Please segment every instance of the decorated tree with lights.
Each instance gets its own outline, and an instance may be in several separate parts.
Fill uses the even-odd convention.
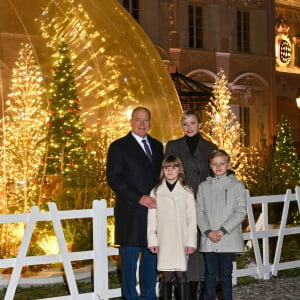
[[[265,167],[267,175],[271,177],[270,184],[271,189],[270,194],[285,194],[287,189],[294,190],[297,185],[300,186],[300,169],[298,164],[298,160],[295,147],[294,146],[289,123],[284,115],[282,116],[281,121],[277,126],[277,130],[274,144],[268,158],[270,160],[271,158],[271,164],[268,169]],[[273,223],[278,223],[280,222],[283,205],[282,203],[274,203],[269,205],[269,220]],[[299,209],[296,202],[291,202],[290,205],[287,223],[300,225],[300,220]]]
[[[80,101],[76,89],[76,84],[71,63],[67,44],[62,40],[59,44],[54,67],[51,69],[53,76],[50,86],[50,96],[48,100],[49,115],[49,119],[47,123],[48,127],[48,143],[46,159],[46,175],[60,175],[65,188],[82,185],[82,181],[79,175],[85,164],[87,152],[86,150],[87,146],[83,136],[84,128],[83,122],[80,115]],[[60,182],[53,182],[53,177],[49,177],[50,179],[44,189],[50,190],[50,195],[58,186]]]
[[[218,77],[215,83],[213,91],[213,97],[207,106],[206,112],[208,117],[208,121],[204,125],[203,133],[205,137],[215,144],[216,144],[218,148],[226,151],[230,155],[232,168],[238,176],[240,171],[244,165],[245,156],[241,139],[245,135],[240,125],[232,111],[231,111],[229,103],[231,99],[231,94],[227,86],[228,83],[223,70],[219,70]]]
[[[3,126],[3,138],[6,153],[4,159],[8,187],[7,192],[8,206],[10,211],[14,211],[23,212],[28,210],[32,205],[36,204],[37,194],[39,190],[39,173],[45,151],[46,125],[46,107],[42,98],[44,91],[41,80],[42,77],[30,46],[26,43],[20,51],[16,66],[13,70],[11,92],[8,97],[6,113],[7,114]]]
[[[69,50],[66,42],[62,39],[58,44],[54,65],[51,69],[52,75],[49,91],[48,106],[48,118],[47,147],[43,162],[44,166],[42,174],[41,187],[41,191],[39,197],[39,205],[42,210],[48,210],[48,206],[49,202],[56,202],[58,209],[74,209],[79,208],[76,202],[81,199],[85,187],[87,156],[87,146],[86,141],[83,135],[85,129],[80,114],[81,110],[80,103],[76,88],[76,84],[72,65],[69,54]],[[63,223],[64,233],[69,246],[72,247],[86,235],[86,240],[91,236],[86,231],[89,225],[77,224],[77,220],[72,220]],[[49,251],[57,250],[57,244],[52,225],[49,221],[37,224],[38,240],[42,240],[44,252]],[[39,248],[42,243],[38,243]],[[82,236],[80,232],[84,232]]]
[[[2,151],[1,156],[2,160],[1,185],[1,214],[29,212],[31,206],[37,204],[41,175],[42,159],[45,153],[46,131],[46,106],[43,97],[44,93],[44,89],[42,85],[42,77],[30,45],[26,44],[22,46],[12,74],[12,82],[8,98],[5,118],[2,121]],[[15,225],[11,224],[1,226],[1,256],[15,255],[16,248],[24,232],[24,224],[19,224]],[[3,238],[10,236],[9,240]]]
[[[275,146],[275,151],[273,160],[274,180],[274,193],[285,193],[286,189],[290,188],[293,189],[298,185],[300,185],[300,169],[298,164],[298,160],[295,147],[293,144],[293,141],[291,133],[290,126],[285,116],[282,116],[281,121],[277,126],[277,130]]]

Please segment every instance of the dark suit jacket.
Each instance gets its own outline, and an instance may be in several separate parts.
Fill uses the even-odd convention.
[[[153,138],[148,135],[148,139],[152,152],[152,164],[141,147],[130,132],[128,135],[113,142],[110,146],[108,151],[106,171],[108,184],[116,194],[115,217],[115,235],[116,243],[123,246],[147,246],[147,216],[148,210],[146,207],[139,204],[139,200],[144,195],[149,195],[151,190],[158,181],[162,162],[164,156],[162,143]]]
[[[209,162],[208,158],[210,153],[217,148],[214,144],[206,140],[200,136],[194,155],[192,155],[189,148],[185,137],[180,138],[176,140],[172,140],[167,143],[165,152],[166,156],[171,154],[179,157],[182,162],[185,175],[186,184],[193,188],[194,194],[196,195],[200,182],[204,181],[208,177],[209,171]]]

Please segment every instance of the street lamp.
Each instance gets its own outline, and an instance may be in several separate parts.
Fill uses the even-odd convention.
[[[296,96],[296,100],[297,108],[300,109],[300,89],[299,87],[298,92]]]

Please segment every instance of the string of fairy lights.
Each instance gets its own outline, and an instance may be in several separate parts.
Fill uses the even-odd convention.
[[[31,201],[35,198],[39,190],[37,185],[39,172],[45,151],[46,125],[47,118],[46,107],[42,100],[45,91],[42,82],[42,76],[33,54],[30,44],[21,45],[19,54],[12,73],[12,80],[11,87],[7,102],[6,115],[3,125],[3,131],[2,136],[5,136],[1,153],[1,160],[3,164],[2,173],[2,192],[1,196],[0,209],[2,213],[15,213],[28,212],[32,205],[37,205]],[[13,246],[17,240],[23,235],[24,225],[19,223],[19,226],[14,226],[8,225],[1,230],[12,232],[10,242]]]
[[[62,40],[59,45],[54,66],[51,68],[52,74],[52,80],[50,86],[48,104],[49,119],[47,123],[48,129],[48,134],[50,138],[50,146],[59,150],[59,155],[62,155],[62,146],[64,146],[64,160],[61,172],[69,173],[71,169],[78,168],[78,164],[83,163],[81,160],[76,160],[76,158],[81,157],[86,147],[83,135],[84,130],[84,126],[80,116],[81,109],[80,100],[77,95],[77,90],[71,62],[68,56],[69,51],[66,43]],[[56,161],[54,169],[59,171],[58,161]],[[50,156],[51,152],[47,154]]]

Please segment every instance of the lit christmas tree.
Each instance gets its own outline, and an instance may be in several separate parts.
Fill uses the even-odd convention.
[[[281,123],[277,126],[276,143],[273,163],[274,177],[274,193],[285,193],[288,188],[294,189],[298,185],[300,185],[300,169],[298,164],[298,160],[295,147],[293,144],[292,136],[291,135],[290,126],[285,116],[282,116]]]
[[[243,147],[241,143],[241,139],[244,135],[244,133],[240,126],[240,125],[232,111],[231,111],[229,103],[231,98],[231,94],[227,86],[227,81],[223,70],[220,70],[218,77],[215,83],[213,92],[214,96],[207,106],[206,112],[208,117],[208,121],[204,125],[203,133],[206,138],[218,146],[218,148],[225,150],[230,155],[231,161],[231,167],[239,176],[239,171],[243,168],[244,164],[245,155],[243,151]]]
[[[1,148],[2,167],[1,178],[1,201],[0,206],[2,214],[19,213],[28,212],[32,206],[37,204],[41,176],[42,159],[45,153],[46,135],[46,106],[43,100],[44,90],[42,84],[42,77],[30,46],[31,45],[25,44],[20,51],[12,76],[11,92],[8,96],[6,115],[2,122],[2,138],[3,144]],[[19,243],[24,233],[24,224],[20,223],[16,224],[7,224],[1,226],[1,257],[16,255]]]
[[[49,119],[47,123],[48,127],[48,149],[46,157],[46,168],[44,174],[46,178],[50,178],[44,187],[44,197],[47,198],[47,189],[51,195],[52,201],[54,200],[54,196],[53,191],[57,189],[61,182],[59,180],[54,182],[54,176],[50,177],[49,175],[63,175],[62,180],[66,187],[82,185],[81,178],[79,175],[86,162],[87,146],[83,137],[84,127],[80,114],[80,101],[77,94],[76,85],[71,62],[69,56],[69,52],[66,42],[60,41],[55,64],[51,70],[53,73],[53,78],[50,87],[50,98],[48,99]]]
[[[77,87],[83,97],[89,97],[89,99],[94,99],[94,105],[90,107],[89,111],[82,114],[83,119],[88,119],[90,115],[93,115],[93,125],[89,127],[89,131],[94,135],[98,135],[104,128],[105,134],[109,133],[110,142],[122,136],[124,133],[120,128],[128,124],[128,120],[127,111],[138,105],[140,101],[145,95],[144,86],[138,74],[140,66],[134,64],[131,60],[127,59],[118,43],[117,39],[110,39],[111,32],[105,29],[97,30],[93,20],[81,4],[77,4],[70,0],[64,0],[59,3],[60,9],[57,11],[57,5],[50,3],[44,11],[40,19],[42,35],[47,41],[47,45],[52,52],[56,51],[58,42],[64,37],[70,51],[70,57],[76,78]]]
[[[47,210],[49,202],[56,202],[58,209],[71,209],[82,208],[82,205],[77,205],[78,199],[81,204],[82,192],[87,188],[86,184],[87,148],[86,140],[83,135],[85,129],[80,115],[81,111],[80,102],[77,92],[75,79],[73,73],[73,67],[69,55],[68,47],[63,38],[58,46],[58,50],[55,56],[55,65],[51,68],[52,78],[50,85],[48,104],[48,122],[47,147],[44,159],[44,167],[42,175],[41,190],[39,197],[39,205],[42,211]],[[51,222],[44,222],[37,225],[37,230],[36,241],[42,241],[44,247],[38,251],[57,253],[57,244],[55,236],[53,234],[53,228]],[[75,220],[63,223],[65,235],[70,247],[76,242],[83,240],[86,233],[86,239],[91,238],[84,228],[89,226],[80,226],[80,232],[84,232],[83,235],[75,233],[75,229],[78,225]],[[33,247],[40,247],[41,243],[37,243]]]
[[[33,55],[31,47],[26,43],[20,51],[16,66],[13,70],[11,92],[8,97],[6,114],[7,114],[3,127],[3,135],[5,150],[5,155],[4,160],[8,186],[7,193],[8,208],[10,212],[23,212],[28,210],[32,205],[36,204],[37,196],[39,189],[39,172],[42,164],[41,162],[45,152],[46,124],[46,110],[42,96],[44,92],[42,85],[42,77]]]

